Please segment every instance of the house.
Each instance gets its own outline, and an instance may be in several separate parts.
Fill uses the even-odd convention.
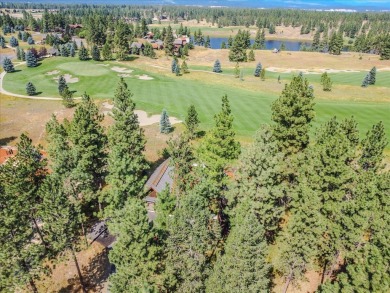
[[[171,160],[168,158],[161,164],[157,168],[146,182],[145,187],[147,192],[147,196],[144,199],[145,202],[146,200],[148,212],[154,213],[154,205],[156,201],[158,194],[162,192],[166,188],[167,184],[172,189],[173,181],[173,167],[169,165]]]
[[[48,56],[50,56],[50,57],[59,55],[59,52],[56,48],[52,47],[48,49],[47,52]]]
[[[164,47],[164,43],[163,41],[158,39],[159,40],[150,40],[150,42],[152,45],[153,49],[160,50],[162,50]]]
[[[154,34],[152,32],[148,32],[145,36],[144,39],[153,39],[154,38]]]
[[[139,42],[133,42],[130,46],[131,54],[140,54],[144,49],[144,44]]]
[[[8,146],[1,146],[0,149],[0,165],[4,164],[8,159],[16,155],[17,151],[17,149],[16,147]]]
[[[77,29],[82,28],[84,27],[80,24],[71,24],[68,26],[72,29]]]

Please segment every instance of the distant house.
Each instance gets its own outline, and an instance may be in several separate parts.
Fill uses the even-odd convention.
[[[56,48],[52,47],[48,49],[47,52],[48,56],[50,56],[50,57],[59,55],[59,52]]]
[[[146,201],[148,207],[148,211],[154,211],[154,205],[156,201],[158,194],[162,192],[166,188],[167,184],[172,189],[173,181],[173,167],[169,165],[170,160],[169,158],[160,164],[147,181],[145,187],[147,192],[147,196],[143,199]]]
[[[139,42],[133,42],[130,46],[131,53],[134,54],[138,55],[139,54],[142,52],[143,52],[144,48],[144,44]]]
[[[154,38],[154,34],[152,32],[148,32],[145,36],[144,39],[153,39]]]
[[[164,47],[164,43],[163,41],[158,39],[159,40],[150,40],[150,42],[152,45],[153,49],[160,50],[162,50]]]

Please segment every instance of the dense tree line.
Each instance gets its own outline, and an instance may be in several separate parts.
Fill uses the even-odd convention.
[[[114,52],[129,49],[124,43],[126,39],[128,43],[134,38],[143,38],[148,31],[148,24],[152,23],[154,19],[159,19],[163,16],[171,20],[179,18],[186,20],[204,20],[220,27],[227,26],[255,26],[260,29],[256,36],[255,49],[263,48],[265,28],[271,34],[276,32],[275,26],[284,26],[301,27],[301,34],[314,33],[312,50],[329,52],[337,55],[344,47],[343,40],[347,40],[345,46],[354,51],[380,54],[383,59],[390,59],[390,17],[388,13],[376,12],[360,12],[352,13],[298,10],[271,9],[261,10],[257,9],[223,8],[213,8],[170,6],[158,7],[148,6],[82,5],[16,4],[6,3],[2,6],[14,9],[31,8],[44,10],[41,19],[36,19],[29,13],[23,10],[23,18],[14,18],[6,14],[0,15],[0,25],[3,29],[4,34],[18,30],[22,31],[27,27],[33,30],[48,32],[62,31],[64,42],[68,42],[71,36],[77,34],[87,39],[88,43],[94,44],[101,47],[108,43]],[[207,38],[199,31],[194,33],[194,43],[200,45],[207,45]],[[164,40],[167,33],[157,28],[151,29],[156,38]],[[192,33],[185,27],[181,26],[176,33],[180,35],[189,35]],[[83,28],[74,29],[69,26],[73,24],[82,24]]]

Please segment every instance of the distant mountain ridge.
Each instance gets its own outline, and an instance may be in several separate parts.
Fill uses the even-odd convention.
[[[324,1],[314,0],[263,0],[259,1],[247,0],[199,0],[195,1],[191,0],[115,0],[111,1],[101,0],[15,0],[11,1],[2,1],[2,3],[27,3],[78,4],[103,4],[126,5],[173,5],[208,6],[242,7],[259,8],[286,8],[307,9],[330,10],[352,10],[363,11],[367,10],[382,11],[380,10],[390,11],[390,1],[386,0],[351,0],[347,1],[333,0]]]

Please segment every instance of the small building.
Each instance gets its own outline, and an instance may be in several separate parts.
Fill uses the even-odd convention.
[[[68,26],[72,29],[77,29],[82,28],[84,27],[80,24],[71,24]]]
[[[59,55],[59,51],[57,49],[53,47],[52,47],[48,49],[47,52],[48,56],[52,57],[55,56]]]
[[[150,32],[149,32],[145,35],[144,39],[153,39],[154,37],[154,33]]]
[[[147,192],[147,196],[143,199],[146,201],[148,211],[154,212],[154,205],[156,201],[158,194],[162,192],[166,187],[172,188],[173,182],[173,167],[169,165],[171,160],[169,158],[160,164],[147,181],[145,187]]]
[[[1,146],[0,149],[0,165],[4,164],[8,159],[15,156],[17,152],[17,148],[16,147],[8,146]]]
[[[152,45],[153,49],[160,50],[162,50],[164,47],[164,43],[163,41],[158,39],[159,40],[151,40],[150,42]]]

